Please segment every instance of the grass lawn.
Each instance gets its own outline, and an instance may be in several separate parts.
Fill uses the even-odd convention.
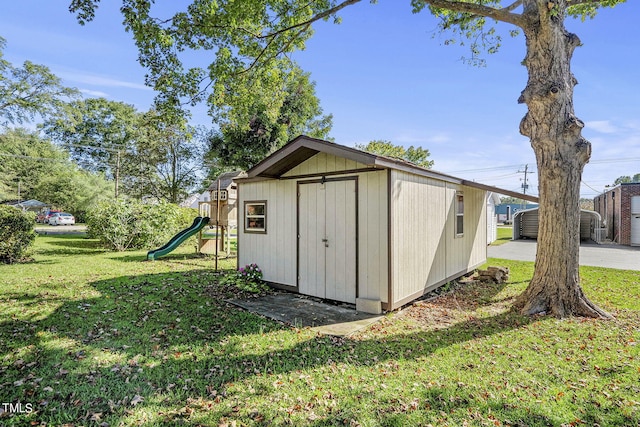
[[[235,308],[224,302],[234,291],[217,284],[212,260],[195,256],[191,247],[181,248],[156,262],[145,262],[145,251],[116,253],[102,251],[92,239],[68,236],[38,236],[31,264],[0,265],[0,401],[14,406],[0,405],[0,425],[146,426],[165,425],[261,426],[271,425],[345,426],[637,426],[640,422],[640,272],[582,268],[585,293],[616,316],[615,321],[523,317],[509,309],[514,296],[523,290],[534,269],[532,263],[493,259],[490,264],[510,267],[512,274],[507,285],[469,285],[386,316],[382,321],[347,340],[321,336],[308,329],[293,329]]]
[[[508,242],[512,240],[513,236],[513,230],[511,226],[498,226],[497,229],[497,238],[493,243],[492,241],[491,245],[500,245]]]

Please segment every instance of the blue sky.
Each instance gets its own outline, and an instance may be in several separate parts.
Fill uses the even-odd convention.
[[[306,50],[293,55],[303,69],[311,73],[324,110],[334,116],[332,135],[337,143],[349,146],[381,138],[405,146],[414,145],[429,149],[438,171],[516,191],[520,189],[525,165],[535,173],[535,157],[527,139],[519,134],[518,125],[527,109],[515,102],[526,83],[526,70],[520,64],[525,54],[523,37],[505,38],[501,52],[487,57],[487,66],[483,68],[469,66],[460,59],[468,53],[464,47],[444,46],[445,36],[437,33],[435,21],[428,13],[412,14],[408,1],[380,0],[375,6],[365,1],[343,10],[341,25],[319,22]],[[612,10],[605,10],[588,22],[568,21],[567,28],[578,35],[584,44],[575,51],[572,69],[579,82],[575,89],[575,113],[587,124],[582,134],[594,144],[592,158],[583,175],[582,196],[592,198],[619,176],[640,173],[640,35],[637,31],[640,3],[633,0]],[[0,35],[6,39],[5,58],[16,65],[28,60],[47,66],[69,86],[77,87],[87,96],[100,96],[132,104],[142,111],[148,109],[154,96],[153,91],[144,86],[144,70],[137,62],[137,52],[130,35],[124,31],[117,1],[103,0],[94,22],[81,27],[68,11],[68,0],[22,0],[18,2],[3,2],[0,17]],[[210,124],[203,107],[194,112],[193,124]],[[530,193],[537,194],[536,175],[528,174]],[[181,0],[171,5],[187,5],[189,1]],[[208,53],[200,52],[202,62],[206,62]]]

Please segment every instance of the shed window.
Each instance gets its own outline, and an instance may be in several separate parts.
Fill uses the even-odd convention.
[[[267,209],[267,205],[266,201],[247,201],[245,204],[245,232],[266,233]]]
[[[456,196],[456,236],[462,236],[464,229],[464,197],[462,193],[457,193]]]

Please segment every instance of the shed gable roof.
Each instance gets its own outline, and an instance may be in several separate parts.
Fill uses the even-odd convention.
[[[288,171],[319,153],[322,152],[345,158],[363,164],[372,169],[386,169],[399,170],[448,182],[477,188],[496,193],[517,197],[538,203],[538,198],[533,196],[465,180],[418,166],[409,162],[366,152],[323,140],[300,135],[247,171],[247,179],[279,179]]]

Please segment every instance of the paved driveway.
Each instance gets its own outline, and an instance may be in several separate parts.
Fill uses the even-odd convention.
[[[580,265],[603,267],[618,269],[633,270],[640,271],[640,247],[634,247],[618,245],[598,245],[594,243],[582,243],[580,247]],[[515,240],[501,245],[488,247],[488,257],[527,261],[534,261],[536,252],[537,244],[536,240]]]

